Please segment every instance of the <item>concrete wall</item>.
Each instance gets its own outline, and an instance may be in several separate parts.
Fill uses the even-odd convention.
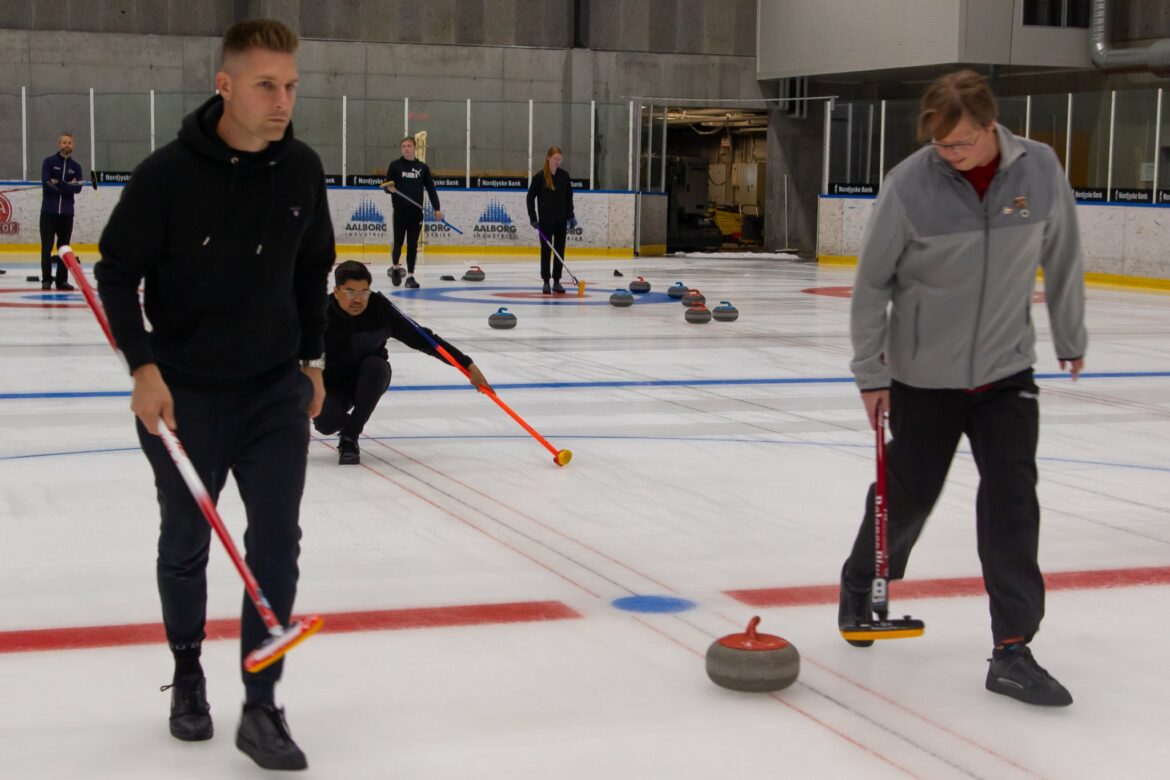
[[[583,44],[592,49],[748,56],[754,56],[756,49],[756,0],[585,0],[587,36]]]
[[[548,145],[563,146],[571,174],[588,178],[589,100],[598,102],[597,181],[602,188],[625,188],[628,159],[628,95],[704,98],[754,98],[761,94],[754,77],[753,57],[550,48],[398,44],[305,40],[298,56],[301,84],[294,120],[295,131],[319,151],[329,172],[341,173],[341,95],[348,96],[347,172],[368,173],[392,160],[403,132],[403,98],[410,97],[410,132],[427,129],[431,167],[464,170],[466,99],[472,99],[472,168],[479,171],[527,170],[527,100],[535,100],[534,151],[537,166]],[[156,146],[174,137],[182,115],[212,94],[218,47],[218,38],[129,34],[0,30],[0,180],[22,176],[19,87],[29,89],[29,167],[34,177],[41,159],[55,150],[57,133],[69,128],[77,134],[77,156],[90,168],[88,87],[96,88],[95,124],[97,169],[128,170],[149,152],[149,90],[156,90]]]
[[[1107,206],[1079,204],[1077,210],[1085,256],[1085,273],[1128,278],[1138,281],[1152,279],[1170,282],[1170,257],[1164,249],[1170,245],[1170,207]],[[875,200],[869,198],[844,198],[822,197],[820,201],[817,254],[826,257],[856,257],[860,251],[865,228]]]

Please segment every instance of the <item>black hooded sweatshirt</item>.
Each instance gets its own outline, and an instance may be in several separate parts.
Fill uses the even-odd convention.
[[[166,381],[188,386],[231,387],[262,380],[292,367],[296,360],[323,356],[328,273],[335,260],[334,235],[327,202],[323,170],[318,154],[294,137],[291,123],[282,139],[253,154],[228,148],[214,129],[223,112],[223,99],[216,95],[184,119],[177,139],[152,154],[136,168],[99,239],[100,259],[95,268],[99,292],[116,341],[132,371],[145,364],[156,362]],[[153,329],[148,334],[142,321],[142,308]],[[138,287],[144,279],[143,305],[139,304]]]
[[[324,381],[327,388],[335,387],[350,391],[356,386],[357,374],[361,362],[368,357],[376,355],[387,361],[389,357],[386,348],[387,340],[393,338],[414,349],[447,362],[395,305],[380,293],[375,293],[370,297],[368,307],[360,314],[354,317],[343,310],[331,294],[327,311],[329,323],[325,334],[326,354]],[[429,329],[423,328],[437,344],[442,345],[456,361],[466,369],[472,364],[472,359]]]

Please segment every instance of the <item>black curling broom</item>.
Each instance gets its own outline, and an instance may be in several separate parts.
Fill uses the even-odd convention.
[[[840,633],[845,640],[867,642],[871,640],[908,638],[920,636],[924,633],[924,623],[907,615],[900,619],[889,620],[888,588],[889,564],[887,530],[888,515],[885,451],[885,410],[879,405],[876,410],[876,477],[874,501],[875,543],[875,576],[872,582],[871,597],[871,611],[878,616],[876,620],[840,627]]]

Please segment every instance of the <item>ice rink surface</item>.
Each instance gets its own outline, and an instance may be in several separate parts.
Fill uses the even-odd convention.
[[[991,642],[974,536],[975,471],[965,441],[904,582],[892,587],[893,610],[926,620],[926,636],[859,649],[846,645],[835,630],[836,578],[856,529],[873,469],[872,439],[848,373],[848,270],[755,257],[573,261],[587,294],[550,301],[537,296],[536,260],[423,260],[418,292],[392,287],[379,266],[374,287],[471,356],[503,398],[552,443],[575,453],[566,469],[447,365],[392,342],[393,385],[365,432],[361,467],[338,467],[334,438],[315,437],[310,449],[298,613],[323,612],[326,628],[290,654],[278,697],[316,778],[704,778],[745,774],[781,778],[1140,778],[1164,776],[1170,757],[1165,737],[1167,606],[1170,581],[1170,296],[1101,286],[1088,289],[1088,374],[1075,384],[1058,373],[1042,304],[1036,304],[1042,419],[1040,450],[1043,567],[1054,579],[1035,655],[1074,695],[1073,707],[1037,709],[983,690]],[[171,658],[161,639],[153,558],[159,516],[148,465],[138,449],[128,408],[129,382],[77,294],[44,293],[22,279],[34,269],[3,255],[0,295],[0,776],[15,778],[243,778],[263,775],[233,744],[242,693],[235,638],[208,641],[203,652],[217,734],[210,743],[180,744],[167,731]],[[802,653],[801,678],[776,695],[732,693],[707,681],[702,657],[713,639],[742,629],[753,614]],[[239,614],[241,584],[221,549],[212,552],[209,615],[229,637]],[[740,308],[739,322],[688,325],[681,305],[660,295],[677,280]],[[628,596],[676,596],[696,605],[676,613],[634,612],[612,604]],[[640,273],[654,290],[630,309],[609,307],[608,294]],[[242,535],[242,504],[229,481],[220,508],[237,539]],[[486,318],[501,305],[518,314],[514,331],[491,331]],[[474,262],[488,271],[484,283],[440,282]]]

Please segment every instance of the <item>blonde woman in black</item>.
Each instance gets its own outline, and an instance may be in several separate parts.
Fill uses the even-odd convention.
[[[542,170],[533,176],[527,195],[527,209],[532,227],[542,233],[541,248],[541,273],[544,293],[565,293],[560,281],[563,268],[561,259],[564,255],[567,230],[575,228],[577,224],[574,214],[571,180],[567,171],[560,167],[563,160],[563,153],[559,147],[553,146],[547,152]],[[551,242],[559,255],[553,263]],[[553,282],[550,290],[550,276]]]

